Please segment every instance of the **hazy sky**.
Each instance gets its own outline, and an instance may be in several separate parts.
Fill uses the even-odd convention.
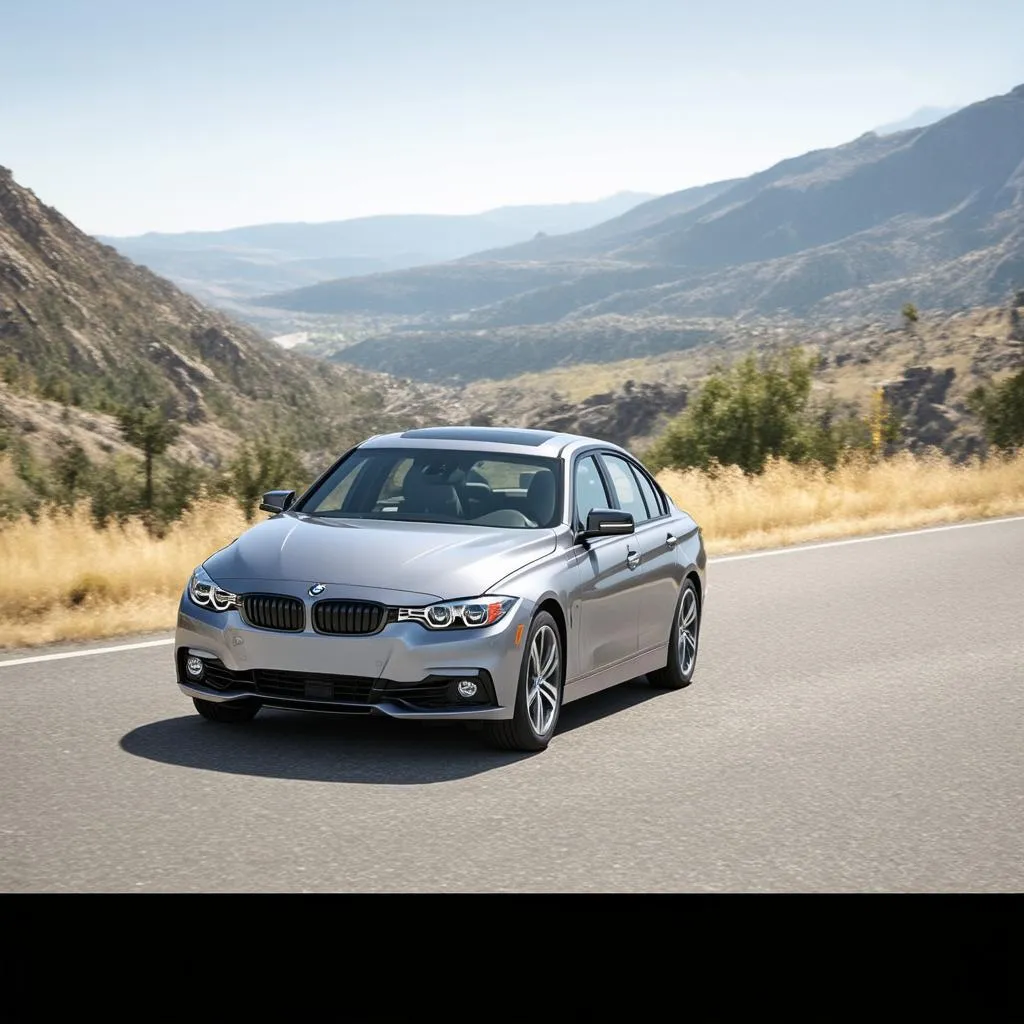
[[[24,185],[90,232],[116,234],[217,228],[272,221],[320,221],[380,213],[480,211],[497,205],[594,199],[625,189],[660,193],[752,172],[806,150],[838,144],[923,106],[958,106],[1007,91],[1024,81],[1024,0],[346,0],[0,0],[0,162]]]

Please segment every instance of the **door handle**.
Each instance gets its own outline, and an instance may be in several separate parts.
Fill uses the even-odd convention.
[[[678,538],[673,535],[669,533],[666,538],[666,543],[669,548],[673,548],[678,542]]]
[[[638,567],[640,563],[640,556],[638,552],[630,551],[627,554],[626,563],[629,569],[634,569]]]

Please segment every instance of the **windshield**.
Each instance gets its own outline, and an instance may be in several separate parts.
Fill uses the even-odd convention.
[[[294,508],[309,516],[466,524],[504,528],[534,529],[554,527],[561,519],[562,501],[561,463],[557,459],[477,451],[440,449],[372,449],[355,451]]]

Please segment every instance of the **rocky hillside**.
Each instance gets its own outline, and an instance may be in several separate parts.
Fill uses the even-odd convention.
[[[1004,302],[1024,281],[1024,85],[1009,93],[968,106],[932,124],[888,135],[869,133],[843,146],[807,153],[742,180],[709,187],[708,193],[687,196],[692,190],[652,201],[599,228],[559,238],[547,238],[441,265],[327,283],[262,300],[269,306],[342,315],[390,314],[408,317],[407,323],[345,349],[346,361],[379,370],[396,370],[407,359],[417,377],[428,365],[434,378],[457,374],[462,355],[460,340],[473,333],[490,339],[502,331],[503,346],[547,332],[556,336],[545,352],[549,367],[571,360],[604,317],[700,319],[783,315],[822,322],[838,316],[890,314],[908,300],[923,309],[947,310]],[[406,342],[418,350],[407,357]]]
[[[251,329],[210,310],[163,279],[87,235],[0,169],[0,404],[7,419],[16,418],[38,442],[60,423],[70,429],[85,422],[84,432],[100,436],[112,433],[110,414],[117,406],[147,399],[163,405],[167,414],[187,424],[181,446],[195,456],[214,460],[240,436],[262,429],[290,431],[307,450],[336,450],[356,436],[390,423],[422,422],[458,415],[460,407],[447,390],[401,384],[393,379],[316,361],[281,350]]]
[[[820,399],[832,398],[867,415],[876,390],[882,388],[901,425],[900,447],[915,451],[932,446],[959,460],[984,448],[980,424],[968,407],[967,396],[976,386],[1024,369],[1024,293],[1023,289],[1006,305],[923,315],[914,325],[899,324],[892,318],[846,318],[819,325],[796,320],[733,325],[713,342],[673,351],[606,362],[584,362],[498,381],[479,380],[466,384],[461,395],[473,416],[488,416],[498,409],[525,426],[555,426],[559,429],[592,433],[640,450],[662,431],[670,418],[687,407],[689,397],[713,370],[756,349],[793,344],[816,350],[820,359],[813,386]]]
[[[690,389],[689,383],[667,383],[626,379],[606,391],[596,391],[574,401],[555,389],[547,392],[513,386],[477,391],[471,386],[463,394],[472,422],[483,425],[498,425],[509,422],[528,427],[562,431],[600,438],[629,448],[656,437],[673,417],[686,410]]]

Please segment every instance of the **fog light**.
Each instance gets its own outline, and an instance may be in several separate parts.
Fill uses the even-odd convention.
[[[185,664],[187,674],[193,679],[197,680],[202,677],[204,670],[203,659],[193,655],[188,657]]]
[[[457,690],[461,698],[469,699],[477,695],[478,687],[477,683],[471,680],[460,680],[457,685]]]

